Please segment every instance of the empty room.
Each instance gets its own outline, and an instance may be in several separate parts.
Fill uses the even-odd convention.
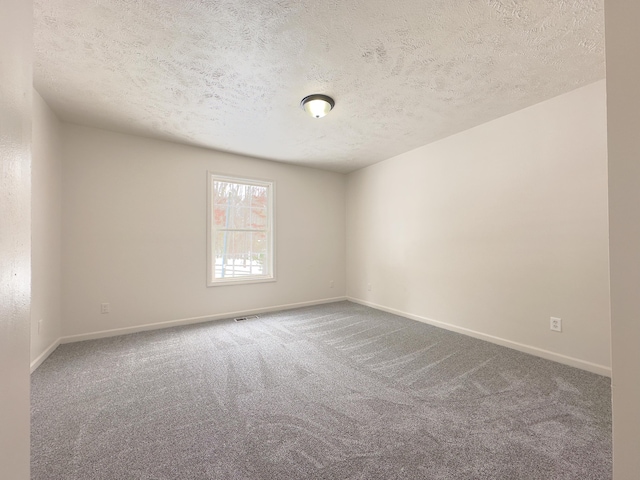
[[[636,479],[639,471],[640,333],[640,220],[635,209],[639,202],[640,96],[636,87],[640,8],[609,1],[364,2],[290,1],[8,0],[0,22],[2,187],[0,369],[0,477],[7,480],[182,479]]]

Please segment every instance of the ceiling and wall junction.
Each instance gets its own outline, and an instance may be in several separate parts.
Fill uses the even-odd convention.
[[[61,120],[263,158],[345,172],[369,165],[604,78],[604,17],[602,0],[565,1],[551,0],[422,1],[351,0],[347,2],[307,0],[128,1],[35,0],[34,85]],[[300,107],[301,98],[313,93],[324,93],[336,99],[336,108],[323,120],[311,120]]]

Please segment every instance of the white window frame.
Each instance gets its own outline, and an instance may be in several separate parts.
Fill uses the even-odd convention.
[[[275,266],[275,181],[223,175],[208,171],[207,176],[207,287],[215,286],[234,285],[269,282],[276,281]],[[215,247],[213,243],[217,229],[213,220],[213,181],[217,181],[267,187],[268,196],[267,201],[268,214],[267,223],[268,227],[267,234],[267,274],[228,278],[215,279]]]

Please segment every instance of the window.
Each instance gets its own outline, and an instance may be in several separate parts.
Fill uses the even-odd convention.
[[[208,286],[227,284],[248,283],[274,280],[273,216],[273,206],[274,186],[273,182],[221,176],[209,173],[208,217]]]

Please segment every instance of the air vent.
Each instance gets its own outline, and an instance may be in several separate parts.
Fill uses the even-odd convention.
[[[238,317],[234,318],[234,321],[238,322],[243,321],[260,318],[259,317],[258,315],[252,315],[248,316]]]

